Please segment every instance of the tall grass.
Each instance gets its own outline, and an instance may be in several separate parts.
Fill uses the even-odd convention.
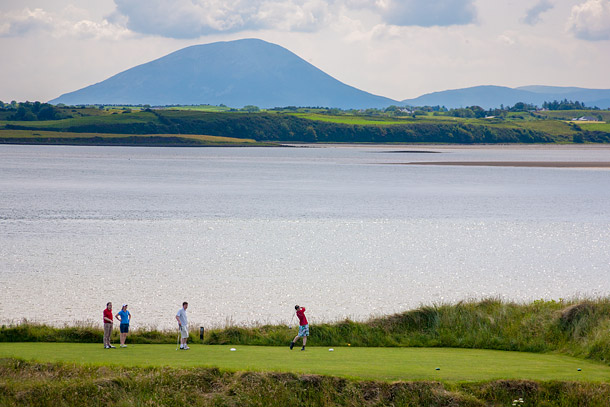
[[[64,364],[43,364],[14,359],[0,359],[0,406],[156,406],[160,405],[173,406],[360,406],[510,406],[513,400],[523,399],[519,406],[574,406],[607,407],[610,396],[610,385],[606,383],[539,382],[507,380],[477,383],[397,382],[358,381],[318,375],[299,375],[287,373],[229,372],[211,368],[192,368],[188,369],[156,368],[95,367]]]
[[[401,346],[473,348],[536,352],[559,352],[600,361],[610,365],[610,297],[579,301],[537,301],[527,304],[517,304],[493,299],[427,306],[395,315],[377,318],[364,322],[356,322],[349,320],[312,326],[310,344],[337,346],[349,344],[353,346]],[[239,344],[284,345],[294,333],[281,326],[262,326],[253,328],[234,327],[210,332],[205,341],[211,344]]]
[[[520,304],[492,299],[426,306],[402,313],[361,322],[348,320],[311,326],[309,344],[329,346],[393,346],[474,348],[534,352],[558,352],[599,361],[610,365],[610,297],[584,300],[536,301],[525,304]],[[0,341],[102,342],[102,329],[94,326],[81,326],[58,328],[42,325],[24,323],[11,326],[3,326],[0,330]],[[252,327],[237,326],[208,330],[203,342],[207,344],[219,344],[285,346],[295,336],[295,330],[282,325],[264,325]],[[175,343],[176,332],[136,330],[130,334],[128,341],[132,343]],[[198,332],[192,331],[190,340],[199,342]],[[115,331],[113,340],[119,340]]]

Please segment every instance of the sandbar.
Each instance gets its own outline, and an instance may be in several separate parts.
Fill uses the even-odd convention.
[[[440,161],[436,162],[419,162],[397,163],[394,164],[411,165],[424,165],[447,166],[482,166],[505,167],[529,167],[552,168],[610,168],[610,162],[566,161]]]

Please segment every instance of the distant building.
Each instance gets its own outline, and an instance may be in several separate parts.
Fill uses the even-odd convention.
[[[591,116],[582,116],[578,118],[573,118],[572,121],[595,121],[595,122],[599,121],[599,119],[595,117]]]

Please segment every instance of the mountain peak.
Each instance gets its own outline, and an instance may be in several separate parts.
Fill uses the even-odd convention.
[[[582,102],[589,107],[610,108],[610,90],[577,88],[578,87],[560,87],[535,85],[512,88],[502,86],[484,85],[429,93],[414,99],[403,100],[402,103],[412,106],[444,106],[448,108],[457,108],[471,106],[479,106],[485,109],[496,108],[501,105],[510,106],[520,102],[541,106],[545,101],[550,102],[561,99],[565,99]]]
[[[124,71],[101,82],[56,98],[50,103],[81,104],[112,104],[189,105],[194,104],[226,105],[236,107],[247,105],[256,105],[260,107],[295,106],[316,106],[348,108],[384,107],[398,102],[362,91],[338,81],[283,47],[258,39],[250,38],[239,40],[189,46],[160,58]]]

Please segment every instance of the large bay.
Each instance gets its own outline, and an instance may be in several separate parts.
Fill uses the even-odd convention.
[[[473,147],[425,146],[339,146],[280,148],[140,148],[119,147],[3,146],[0,154],[0,323],[11,323],[25,319],[56,324],[100,321],[105,302],[129,303],[135,326],[174,327],[174,315],[183,300],[190,301],[189,316],[194,325],[211,325],[288,322],[296,303],[307,306],[311,324],[348,317],[359,320],[430,304],[493,297],[517,301],[610,295],[610,169],[425,166],[397,165],[417,161],[610,161],[610,148],[590,146],[495,146]]]

